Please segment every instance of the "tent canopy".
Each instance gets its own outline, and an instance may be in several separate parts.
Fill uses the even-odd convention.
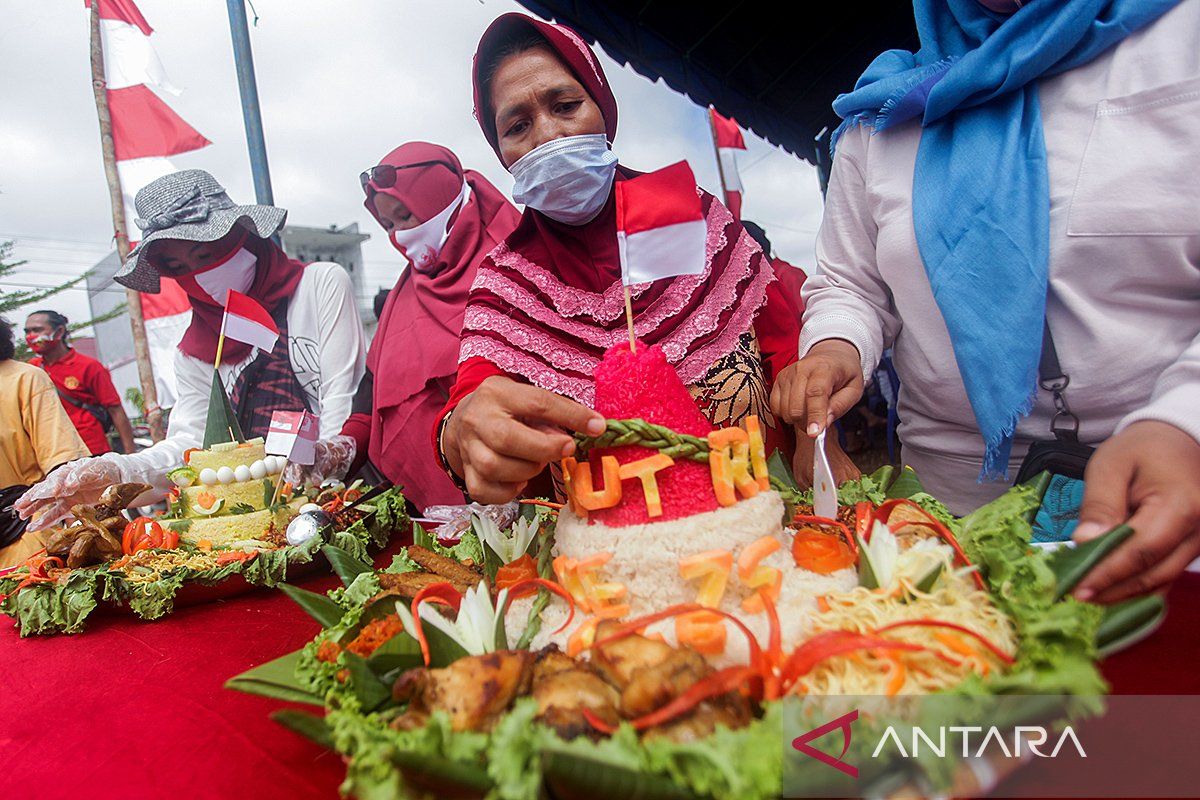
[[[917,41],[911,6],[903,2],[869,4],[821,4],[819,14],[803,14],[798,6],[789,14],[771,13],[782,8],[737,1],[715,7],[658,0],[608,0],[602,3],[585,3],[574,0],[520,0],[532,12],[575,29],[590,42],[598,42],[611,57],[653,80],[661,79],[699,104],[712,106],[769,141],[815,164],[822,160],[817,138],[826,128],[831,132],[838,122],[829,105],[838,94],[849,90],[870,61],[881,52],[893,48],[916,49]]]

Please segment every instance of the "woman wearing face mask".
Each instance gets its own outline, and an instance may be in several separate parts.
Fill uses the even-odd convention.
[[[352,475],[368,459],[392,483],[403,486],[407,498],[419,509],[438,504],[462,504],[463,495],[431,456],[428,432],[449,397],[457,367],[459,340],[468,292],[482,259],[515,228],[521,214],[480,172],[463,169],[457,157],[448,148],[423,142],[411,142],[398,147],[359,177],[366,196],[364,205],[388,233],[391,243],[410,262],[388,296],[368,355],[367,372],[355,398],[353,412],[338,437],[317,443],[317,460],[311,468],[298,469],[288,477],[318,483],[325,478]]]
[[[499,17],[483,35],[474,62],[475,109],[486,138],[515,178],[514,199],[527,207],[517,228],[482,264],[467,303],[457,384],[435,434],[446,465],[479,502],[506,502],[521,493],[547,466],[573,451],[572,431],[600,432],[605,422],[587,407],[593,396],[592,374],[605,349],[626,339],[613,184],[638,174],[621,166],[610,146],[617,129],[617,103],[594,52],[571,30],[515,13]],[[772,416],[765,400],[774,374],[796,359],[797,311],[780,290],[759,247],[719,202],[705,192],[701,201],[708,228],[709,258],[704,273],[633,287],[635,334],[647,344],[662,344],[677,371],[714,424],[730,425],[753,413],[766,423],[770,445],[787,447],[790,434]],[[857,472],[835,444],[833,458],[843,477]],[[812,460],[811,449],[797,459]],[[546,492],[547,482],[530,491]]]
[[[171,410],[167,438],[142,452],[128,455],[109,454],[64,465],[24,495],[16,505],[23,518],[41,512],[31,528],[47,527],[62,517],[73,503],[92,502],[105,487],[115,482],[142,482],[154,486],[159,497],[170,487],[165,472],[181,463],[184,451],[202,445],[212,383],[212,372],[226,299],[230,290],[248,295],[270,313],[281,334],[271,353],[231,339],[225,339],[219,371],[245,436],[265,436],[274,410],[308,411],[318,416],[320,431],[328,437],[339,431],[350,412],[352,397],[364,371],[365,345],[350,278],[338,264],[322,262],[306,264],[290,259],[270,238],[281,230],[288,212],[271,206],[237,206],[229,198],[219,183],[204,170],[187,170],[162,177],[141,189],[134,198],[143,239],[114,278],[118,283],[143,292],[158,293],[162,276],[174,278],[188,295],[193,316],[176,353],[177,404]]]
[[[1165,588],[1200,552],[1200,189],[1189,165],[1200,163],[1200,53],[1200,2],[1081,0],[1063,3],[1046,0],[917,0],[915,10],[922,47],[916,54],[889,50],[833,106],[842,117],[817,252],[821,269],[805,282],[804,358],[776,385],[779,413],[816,430],[854,404],[884,347],[891,346],[902,386],[899,401],[904,459],[952,510],[962,514],[1005,491],[1025,457],[1095,447],[1080,486],[1065,468],[1054,478],[1038,531],[1047,539],[1086,541],[1127,520],[1135,533],[1083,580],[1075,595],[1107,603]]]

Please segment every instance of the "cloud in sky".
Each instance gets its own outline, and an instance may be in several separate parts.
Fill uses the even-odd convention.
[[[260,20],[251,35],[276,204],[289,209],[291,223],[318,226],[355,222],[374,237],[364,245],[368,292],[393,283],[404,263],[363,207],[357,175],[396,145],[420,138],[446,145],[508,193],[512,182],[480,134],[471,112],[470,63],[479,35],[495,16],[521,7],[506,0],[362,0],[334,4],[323,0],[255,0]],[[89,75],[87,21],[79,0],[50,3],[11,3],[0,36],[0,223],[0,238],[18,237],[18,254],[31,261],[17,280],[40,284],[80,272],[105,251],[112,225]],[[185,3],[174,0],[139,0],[139,6],[156,31],[153,41],[172,81],[185,91],[167,101],[214,145],[173,159],[180,168],[202,167],[217,175],[238,203],[254,199],[225,5],[221,3]],[[718,177],[704,109],[660,83],[655,84],[601,55],[621,105],[621,129],[614,146],[623,163],[642,170],[687,158],[704,188],[717,191]],[[744,214],[767,227],[778,255],[802,267],[810,264],[822,204],[813,168],[748,133],[749,151],[740,157],[746,193]],[[87,318],[85,293],[78,290],[60,303],[73,318]]]

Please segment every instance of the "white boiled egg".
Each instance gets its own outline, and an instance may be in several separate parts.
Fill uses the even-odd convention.
[[[217,471],[217,479],[221,484],[226,485],[233,483],[235,479],[234,470],[227,466],[222,466]]]
[[[253,479],[262,479],[266,477],[267,473],[267,469],[265,463],[261,460],[257,460],[250,465],[249,470],[250,474]]]
[[[250,480],[252,476],[250,468],[246,465],[242,464],[234,468],[234,474],[236,482],[245,482]]]
[[[216,471],[211,468],[203,468],[199,475],[200,482],[206,486],[210,486],[215,485],[218,481],[218,475]]]

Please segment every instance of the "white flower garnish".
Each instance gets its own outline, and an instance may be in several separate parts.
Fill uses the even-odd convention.
[[[472,523],[477,534],[506,565],[524,555],[537,532],[537,521],[519,518],[508,532],[503,532],[493,520],[485,516],[472,514]]]
[[[507,601],[508,589],[501,589],[493,606],[486,582],[481,582],[475,587],[469,588],[464,595],[456,618],[453,622],[428,603],[422,604],[418,610],[423,626],[433,626],[459,645],[470,655],[479,655],[509,648],[502,611]],[[405,603],[397,601],[396,610],[406,631],[417,639],[416,627],[411,611]]]

